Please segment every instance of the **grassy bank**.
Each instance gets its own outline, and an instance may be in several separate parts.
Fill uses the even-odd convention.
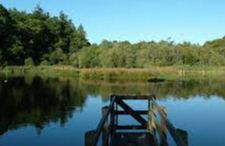
[[[35,66],[37,67],[31,66],[9,66],[4,68],[0,70],[0,73],[8,76],[31,75],[37,75],[49,77],[79,77],[82,79],[86,79],[109,80],[147,80],[151,78],[177,79],[181,79],[189,78],[193,79],[198,78],[216,78],[225,76],[225,67],[187,67],[189,66],[183,67],[178,67],[180,66],[172,67],[154,67],[143,69],[133,68],[129,69],[125,68],[99,68],[85,69],[81,69],[75,68],[71,66]]]

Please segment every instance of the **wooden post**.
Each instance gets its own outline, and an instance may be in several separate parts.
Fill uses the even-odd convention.
[[[109,135],[108,137],[109,129],[109,120],[107,119],[104,124],[102,134],[102,146],[107,145],[108,145],[109,141]],[[102,117],[105,117],[107,114],[107,110],[108,112],[109,108],[110,107],[106,106],[102,108]]]
[[[112,140],[113,138],[113,137],[115,130],[114,132],[115,124],[115,107],[116,103],[113,103],[110,115],[110,136]],[[116,97],[115,96],[111,96],[110,100],[111,99],[110,101],[112,105],[112,101],[115,100]]]
[[[148,119],[148,129],[152,137],[152,144],[153,146],[157,146],[158,145],[157,141],[156,132],[157,125],[156,116],[155,108],[152,102],[153,101],[149,101],[148,108],[149,108]]]
[[[186,131],[182,130],[182,132],[179,131],[178,133],[177,130],[170,121],[166,118],[166,114],[164,110],[162,110],[154,100],[153,103],[154,101],[154,105],[157,109],[161,117],[165,119],[164,120],[166,124],[166,126],[172,137],[177,145],[178,146],[187,146],[188,144],[188,135]],[[182,133],[181,135],[179,134]]]
[[[85,146],[92,146],[95,136],[96,132],[95,130],[91,130],[93,131],[89,131],[85,133]]]
[[[163,113],[161,113],[161,114],[159,112],[160,118],[160,124],[159,128],[160,140],[160,145],[163,146],[168,146],[167,139],[166,131],[167,131],[166,121],[164,117],[165,116],[165,118],[167,114],[166,113],[165,108],[161,107],[159,108],[161,108]],[[160,115],[162,114],[164,114],[164,115]]]
[[[177,128],[176,131],[177,135],[179,135],[179,136],[183,141],[185,145],[183,146],[188,146],[188,133],[184,130]]]

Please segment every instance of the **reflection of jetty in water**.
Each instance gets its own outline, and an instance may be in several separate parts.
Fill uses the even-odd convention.
[[[188,133],[183,130],[175,128],[171,122],[167,119],[167,115],[164,108],[158,105],[155,100],[155,95],[149,96],[111,96],[110,105],[102,108],[102,114],[103,116],[96,130],[88,131],[85,135],[85,146],[95,146],[99,145],[106,146],[168,146],[167,137],[170,134],[177,146],[188,146]],[[147,101],[148,105],[148,110],[135,110],[125,101],[129,100],[143,100]],[[120,115],[129,115],[139,123],[139,125],[131,125],[133,124],[126,125],[122,125],[119,121],[118,123]],[[102,137],[102,139],[99,138]]]

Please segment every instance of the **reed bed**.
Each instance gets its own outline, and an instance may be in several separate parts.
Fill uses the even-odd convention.
[[[225,76],[225,67],[191,67],[187,66],[183,67],[178,66],[160,67],[154,66],[147,68],[75,68],[71,66],[8,66],[0,70],[0,74],[11,75],[35,75],[53,77],[78,77],[82,79],[86,79],[109,80],[124,80],[122,79],[131,80],[147,80],[150,78],[162,78],[166,79],[187,78],[199,78],[206,77],[208,78],[221,77]]]

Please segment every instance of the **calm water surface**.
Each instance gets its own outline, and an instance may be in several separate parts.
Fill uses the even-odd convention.
[[[183,129],[188,132],[188,141],[190,146],[225,146],[225,89],[225,81],[219,80],[200,80],[196,81],[192,80],[186,81],[181,80],[177,81],[167,81],[163,83],[152,84],[152,83],[136,81],[119,81],[115,82],[99,81],[85,81],[80,79],[64,78],[42,78],[37,76],[33,77],[6,77],[0,76],[0,146],[84,146],[84,136],[85,132],[95,129],[101,117],[101,108],[109,103],[109,95],[114,94],[148,94],[153,93],[157,95],[159,104],[165,106],[170,120],[175,126]],[[174,144],[169,141],[170,146]],[[137,106],[143,106],[141,104]]]

